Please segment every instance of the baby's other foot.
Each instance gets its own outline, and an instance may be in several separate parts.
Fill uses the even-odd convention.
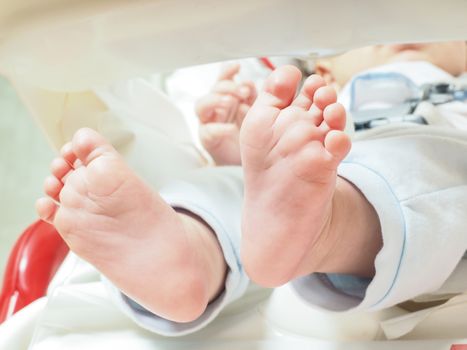
[[[239,139],[239,131],[244,118],[247,112],[256,98],[256,89],[253,81],[246,81],[239,83],[233,80],[240,70],[240,64],[233,64],[224,68],[210,93],[199,100],[196,105],[196,112],[200,121],[199,134],[201,143],[217,165],[241,165]]]
[[[294,278],[319,270],[320,264],[327,252],[319,248],[327,238],[327,231],[332,218],[332,201],[336,183],[338,165],[350,150],[350,139],[343,131],[345,124],[345,109],[336,102],[336,93],[321,77],[314,75],[307,79],[299,94],[294,97],[302,74],[293,66],[285,66],[273,72],[266,82],[264,91],[260,94],[245,118],[240,135],[240,142],[245,179],[245,194],[242,223],[242,258],[247,272],[254,282],[271,287],[283,284]]]
[[[72,141],[64,146],[60,156],[51,163],[52,175],[45,180],[45,192],[48,196],[37,201],[37,211],[42,219],[54,225],[72,251],[92,264],[126,294],[160,316],[176,321],[190,321],[198,317],[204,310],[211,297],[221,289],[223,281],[211,279],[211,273],[224,274],[225,266],[216,239],[197,222],[177,213],[154,191],[130,169],[112,146],[92,129],[81,129],[75,135]]]
[[[223,165],[241,165],[239,138],[239,128],[236,124],[222,123],[210,123],[206,124],[200,125],[199,130],[199,134],[201,142],[205,150],[209,153],[216,165],[222,166]]]

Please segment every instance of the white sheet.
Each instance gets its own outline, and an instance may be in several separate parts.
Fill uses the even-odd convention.
[[[355,350],[359,349],[392,350],[448,350],[453,343],[467,344],[467,339],[458,338],[467,328],[467,321],[464,316],[467,311],[467,294],[454,298],[448,304],[425,311],[409,314],[397,308],[388,309],[378,313],[341,315],[321,312],[307,306],[297,298],[292,289],[286,286],[278,289],[269,297],[270,291],[252,286],[246,296],[222,312],[218,319],[200,332],[181,338],[164,338],[143,330],[121,313],[109,299],[98,273],[88,264],[70,254],[51,285],[48,297],[40,299],[0,326],[0,349],[16,350],[109,349],[134,349],[143,350],[188,348],[229,350],[239,348],[270,350],[289,348],[298,349]],[[404,341],[383,341],[387,337],[396,339],[403,336]],[[434,339],[440,335],[446,339]]]

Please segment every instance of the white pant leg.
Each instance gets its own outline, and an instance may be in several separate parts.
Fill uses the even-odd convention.
[[[383,238],[383,247],[377,256],[375,262],[376,274],[363,293],[363,298],[356,297],[354,293],[345,293],[334,286],[326,276],[315,274],[294,281],[293,285],[299,295],[310,303],[326,309],[335,311],[358,310],[376,310],[391,306],[425,293],[435,293],[454,271],[467,248],[467,235],[465,228],[467,221],[467,133],[454,130],[428,126],[406,127],[381,128],[369,133],[367,137],[355,143],[351,152],[339,168],[339,174],[355,185],[375,208],[380,220]]]
[[[241,264],[239,255],[240,243],[241,206],[243,195],[243,188],[242,171],[240,167],[218,167],[214,168],[204,168],[192,172],[182,181],[175,181],[161,190],[162,197],[174,208],[182,208],[195,214],[204,220],[216,234],[224,254],[224,257],[229,269],[226,279],[224,292],[215,300],[210,303],[202,316],[193,322],[185,323],[179,323],[166,320],[155,315],[125,296],[114,286],[108,280],[104,280],[114,298],[121,309],[142,327],[159,334],[169,336],[178,336],[191,333],[204,327],[216,317],[223,308],[243,295],[248,287],[248,279]]]

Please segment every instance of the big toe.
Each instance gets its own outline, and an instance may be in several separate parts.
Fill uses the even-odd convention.
[[[265,105],[269,105],[281,109],[289,106],[295,96],[299,84],[302,76],[299,69],[290,65],[286,65],[275,70],[267,79],[265,83],[263,92],[258,97],[258,103]]]
[[[114,149],[106,139],[94,130],[89,128],[82,128],[77,131],[74,135],[72,141],[72,147],[73,151],[76,156],[84,165],[88,165],[92,161],[106,152],[116,152]]]

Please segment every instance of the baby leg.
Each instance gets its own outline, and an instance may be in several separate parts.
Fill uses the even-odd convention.
[[[245,181],[245,193],[242,228],[242,258],[247,272],[254,281],[265,286],[277,286],[297,277],[314,272],[345,272],[371,275],[372,268],[367,266],[378,250],[378,242],[370,252],[367,260],[355,259],[352,250],[365,239],[360,233],[350,232],[342,234],[341,230],[348,224],[359,228],[363,223],[370,222],[368,231],[378,227],[377,217],[372,207],[352,185],[337,176],[337,167],[350,150],[351,144],[349,137],[343,132],[345,124],[345,110],[336,100],[336,92],[318,76],[310,76],[296,98],[295,94],[302,74],[294,67],[287,66],[275,71],[267,80],[264,89],[248,113],[241,129],[241,147]]]

